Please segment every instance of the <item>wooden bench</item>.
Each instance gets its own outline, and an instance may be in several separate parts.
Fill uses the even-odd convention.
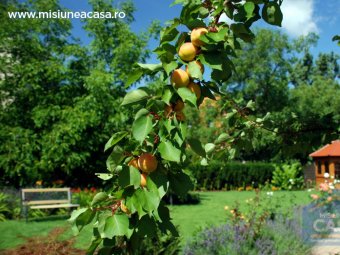
[[[21,197],[22,201],[23,211],[25,215],[26,221],[28,220],[28,209],[45,209],[62,208],[66,208],[79,207],[79,204],[72,204],[71,199],[71,192],[70,188],[27,188],[21,190]]]

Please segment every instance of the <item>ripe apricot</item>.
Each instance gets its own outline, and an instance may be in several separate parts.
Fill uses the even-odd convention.
[[[141,155],[138,160],[138,165],[140,170],[146,173],[148,173],[152,172],[156,170],[158,165],[158,162],[155,156],[150,153],[145,153]]]
[[[164,109],[164,115],[166,118],[170,116],[171,112],[173,111],[172,106],[168,105],[166,105]]]
[[[124,213],[129,214],[131,213],[124,203],[124,202],[122,199],[120,206],[121,209]]]
[[[199,39],[200,37],[201,36],[209,32],[208,31],[206,28],[200,27],[202,28],[196,28],[192,30],[191,35],[191,40],[192,44],[198,47],[199,47],[205,44],[203,43],[205,42],[203,42]]]
[[[182,44],[181,46],[178,53],[180,58],[184,61],[189,62],[195,59],[197,52],[198,49],[197,48],[193,43],[189,42]]]
[[[176,119],[179,121],[184,121],[186,118],[183,112],[181,111],[177,112],[176,113]]]
[[[142,175],[141,173],[141,184],[140,182],[141,187],[145,187],[147,184],[147,179],[146,181],[147,175],[143,173]]]
[[[175,105],[174,107],[174,111],[179,112],[177,111],[182,111],[184,109],[185,105],[183,101],[179,99],[180,100],[177,100]]]
[[[189,84],[190,80],[188,74],[184,70],[180,69],[175,69],[177,70],[174,70],[171,76],[171,85],[172,83],[175,87],[176,88],[185,87]]]
[[[132,166],[136,168],[137,169],[139,169],[138,164],[138,158],[134,158],[127,164],[130,166]]]
[[[200,85],[196,84],[198,83],[190,82],[188,86],[189,89],[196,94],[197,99],[199,99],[201,96],[201,90]]]

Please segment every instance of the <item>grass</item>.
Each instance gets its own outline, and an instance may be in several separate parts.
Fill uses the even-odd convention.
[[[225,205],[232,207],[237,201],[240,205],[240,209],[246,209],[246,200],[255,197],[255,192],[248,192],[244,191],[242,192],[233,191],[229,192],[200,192],[201,203],[197,205],[183,205],[170,207],[172,217],[175,225],[178,226],[180,233],[184,241],[202,228],[225,223],[227,217],[227,213],[224,209]],[[276,191],[272,198],[278,200],[282,208],[288,210],[292,209],[295,205],[303,205],[312,200],[309,197],[310,192],[304,191]],[[267,196],[266,192],[262,192],[261,196]]]
[[[178,227],[183,242],[197,231],[205,227],[225,223],[227,212],[223,209],[227,204],[229,207],[234,205],[236,201],[240,204],[241,209],[246,207],[246,200],[255,197],[255,192],[245,191],[241,192],[233,191],[227,192],[200,192],[201,203],[197,205],[190,205],[170,206],[171,215],[174,223]],[[0,250],[12,248],[25,242],[25,238],[35,236],[45,236],[54,228],[63,226],[68,227],[68,223],[64,219],[60,219],[37,221],[32,221],[27,223],[24,221],[8,221],[0,223],[0,231],[1,235],[0,244]],[[280,205],[288,210],[296,205],[300,205],[307,204],[310,200],[308,191],[291,191],[289,192],[281,191],[274,192],[273,199],[280,201]],[[75,248],[86,249],[91,241],[92,229],[87,226],[77,237],[75,244]],[[73,237],[70,229],[58,237],[63,240]],[[266,196],[266,192],[262,192],[260,196]]]

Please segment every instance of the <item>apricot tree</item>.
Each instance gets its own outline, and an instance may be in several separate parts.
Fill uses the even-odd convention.
[[[137,81],[146,76],[156,76],[168,82],[160,94],[154,94],[146,87],[140,87],[127,93],[120,106],[129,108],[134,116],[132,130],[124,130],[113,135],[105,146],[105,151],[112,151],[107,161],[108,174],[98,174],[99,178],[114,181],[111,191],[97,193],[89,208],[83,208],[73,212],[70,220],[73,224],[75,231],[80,231],[85,225],[93,224],[93,239],[87,254],[93,254],[100,244],[99,254],[135,254],[141,239],[153,236],[158,228],[163,234],[170,233],[177,236],[177,230],[172,223],[168,209],[162,199],[169,190],[179,195],[184,195],[193,187],[190,178],[184,169],[189,162],[187,151],[191,150],[202,158],[202,164],[207,164],[213,153],[228,150],[232,151],[232,138],[223,133],[213,142],[204,145],[197,139],[188,139],[187,134],[188,127],[185,122],[184,107],[188,104],[198,108],[205,98],[216,100],[215,95],[223,101],[225,95],[220,92],[219,87],[230,78],[234,69],[231,57],[235,57],[235,50],[240,48],[239,39],[251,43],[254,36],[250,28],[253,23],[261,18],[269,24],[280,26],[282,21],[282,14],[280,8],[282,0],[204,0],[177,0],[172,4],[182,4],[183,8],[179,17],[169,22],[167,27],[162,30],[159,45],[154,51],[158,56],[160,64],[137,64],[133,67],[125,85],[127,89]],[[254,121],[243,119],[244,128],[251,128]],[[236,109],[233,114],[242,118],[244,113]],[[204,69],[210,73],[203,76]],[[252,108],[251,101],[247,107]],[[207,80],[208,75],[212,78]]]

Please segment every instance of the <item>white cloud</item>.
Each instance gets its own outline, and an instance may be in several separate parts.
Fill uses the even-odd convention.
[[[319,30],[316,23],[316,19],[313,15],[314,4],[314,0],[284,0],[281,7],[283,14],[283,19],[282,26],[290,35],[295,36],[307,35],[310,32],[318,32]]]

